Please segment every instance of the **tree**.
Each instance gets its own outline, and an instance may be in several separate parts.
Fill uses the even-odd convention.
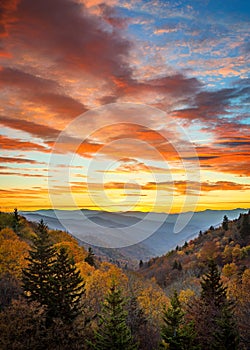
[[[88,250],[88,254],[84,260],[86,262],[91,266],[96,267],[95,260],[95,256],[91,247],[89,247]]]
[[[23,269],[23,276],[22,278],[24,294],[28,301],[36,301],[50,309],[52,301],[51,298],[51,292],[53,289],[53,283],[54,267],[53,267],[55,260],[55,250],[52,245],[49,236],[47,227],[42,220],[41,220],[37,228],[37,236],[35,240],[33,249],[29,251],[30,256],[26,259],[30,262],[29,263],[28,267]]]
[[[225,231],[229,230],[228,229],[228,224],[229,220],[228,222],[228,217],[225,215],[223,219],[223,221],[222,226]]]
[[[139,262],[139,267],[140,269],[143,268],[144,263],[143,262],[141,259]]]
[[[50,317],[59,318],[65,323],[72,323],[77,316],[81,313],[81,298],[85,292],[84,287],[84,283],[79,271],[76,267],[73,259],[70,259],[65,248],[62,246],[57,254],[57,258],[53,265],[53,272],[54,272],[52,288],[51,293],[51,302]]]
[[[163,319],[164,323],[162,329],[162,340],[161,347],[162,349],[177,350],[188,350],[197,349],[197,346],[194,344],[196,335],[194,330],[194,326],[192,322],[185,323],[184,314],[176,291],[175,290],[170,302],[171,304],[168,309],[165,309]]]
[[[121,290],[113,283],[103,305],[102,314],[98,317],[100,317],[100,326],[95,335],[95,340],[93,345],[92,343],[92,348],[96,350],[133,350],[138,348],[134,341],[129,328],[126,323],[127,313],[124,308],[125,302],[124,298],[122,297]]]
[[[22,298],[18,300],[13,300],[12,304],[1,312],[0,313],[0,327],[1,331],[0,344],[0,349],[3,350],[41,350],[50,349],[45,344],[45,312],[43,306],[42,308],[38,302],[28,302]]]
[[[20,297],[21,293],[21,289],[19,281],[16,277],[9,275],[5,275],[0,277],[0,312],[11,304],[12,300],[18,299]]]
[[[19,239],[16,233],[10,228],[6,227],[0,231],[0,275],[2,276],[6,274],[14,276],[19,278],[22,273],[22,269],[27,266],[27,261],[26,259],[28,255],[29,245],[25,242]]]
[[[201,284],[201,294],[200,299],[196,301],[196,305],[193,308],[193,313],[195,321],[195,325],[198,336],[198,340],[202,349],[213,350],[219,349],[224,350],[234,350],[238,349],[239,340],[237,327],[234,316],[233,309],[234,305],[231,301],[227,299],[227,288],[224,287],[220,279],[220,274],[217,266],[213,260],[211,260],[208,265],[208,272],[202,277]]]
[[[131,333],[138,346],[139,349],[146,350],[156,349],[158,345],[158,332],[156,335],[156,330],[153,323],[148,320],[143,310],[140,306],[136,297],[132,291],[132,294],[128,301],[127,306],[128,313],[127,320],[127,324],[131,330]]]
[[[20,228],[20,216],[19,216],[17,208],[14,209],[13,218],[13,223],[12,227],[15,233],[19,233],[18,232]]]
[[[242,221],[240,230],[240,234],[243,239],[247,238],[250,234],[250,229],[249,218],[249,214],[244,214],[242,218]]]
[[[201,284],[202,291],[201,292],[201,298],[203,302],[207,305],[211,305],[211,301],[216,307],[218,307],[224,304],[226,300],[226,289],[223,285],[220,279],[220,274],[218,270],[217,266],[214,260],[210,260],[208,264],[208,268],[209,268],[208,272],[202,277]]]

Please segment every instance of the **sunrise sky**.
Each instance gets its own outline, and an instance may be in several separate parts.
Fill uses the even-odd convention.
[[[33,210],[52,207],[72,209],[76,207],[91,209],[172,212],[192,210],[250,208],[250,173],[249,60],[250,2],[243,0],[197,0],[187,1],[105,0],[2,0],[0,15],[0,78],[1,170],[0,210],[9,211],[16,207],[20,210]]]

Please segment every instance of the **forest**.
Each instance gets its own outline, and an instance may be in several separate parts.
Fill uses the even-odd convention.
[[[125,350],[129,349],[154,350],[160,349],[181,350],[224,350],[250,350],[250,337],[248,327],[250,320],[250,212],[241,215],[232,222],[225,216],[220,227],[215,229],[212,225],[209,230],[200,233],[197,238],[180,246],[160,257],[138,262],[138,267],[133,270],[121,268],[110,262],[101,260],[95,253],[95,247],[84,248],[74,237],[63,231],[49,229],[45,222],[36,223],[27,221],[15,208],[13,213],[0,213],[0,350],[56,349],[60,350],[71,349]]]

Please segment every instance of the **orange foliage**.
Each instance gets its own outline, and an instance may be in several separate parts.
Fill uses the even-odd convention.
[[[160,324],[162,320],[163,307],[169,305],[169,299],[160,287],[157,286],[153,280],[152,283],[149,284],[139,291],[138,297],[138,301],[140,306],[144,311],[146,316],[154,320],[155,323]]]
[[[74,258],[75,263],[79,263],[79,262],[83,261],[86,256],[86,253],[83,248],[78,245],[77,241],[73,240],[71,241],[64,241],[54,244],[54,247],[59,250],[62,247],[66,249],[70,256]]]
[[[29,245],[25,242],[20,240],[18,236],[14,232],[11,228],[5,228],[0,231],[0,274],[10,274],[17,277],[21,277],[22,269],[27,266],[27,260],[25,259],[28,255]]]

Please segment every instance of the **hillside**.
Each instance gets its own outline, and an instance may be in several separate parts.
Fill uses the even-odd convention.
[[[196,289],[198,280],[205,270],[207,261],[212,258],[222,270],[222,274],[225,279],[229,279],[233,276],[242,274],[244,270],[250,268],[250,210],[247,214],[240,214],[238,219],[222,223],[217,229],[211,226],[209,230],[204,231],[200,231],[199,236],[192,240],[185,242],[183,246],[176,246],[175,249],[160,257],[150,259],[148,262],[141,263],[140,274],[146,278],[155,278],[158,284],[166,290],[170,290],[174,288],[178,290],[187,288]]]
[[[198,237],[171,251],[161,257],[153,258],[147,262],[141,262],[138,271],[122,269],[111,263],[102,261],[95,255],[96,251],[86,251],[73,236],[63,231],[46,229],[46,225],[28,221],[16,212],[12,214],[0,213],[0,348],[4,350],[14,349],[19,350],[69,350],[73,349],[91,350],[90,342],[95,342],[96,330],[102,331],[100,315],[105,316],[103,303],[113,302],[111,296],[120,304],[117,310],[120,310],[133,339],[139,345],[134,349],[143,350],[158,350],[160,344],[168,346],[161,335],[166,316],[177,303],[182,319],[179,331],[182,332],[185,327],[186,336],[192,344],[182,348],[193,350],[207,350],[202,339],[204,333],[206,339],[209,332],[209,341],[217,343],[217,331],[221,337],[220,342],[227,345],[228,331],[232,340],[231,347],[220,347],[229,350],[248,350],[250,342],[248,329],[250,310],[249,293],[250,283],[250,214],[240,214],[239,218],[232,221],[225,218],[222,225],[216,229],[212,227],[208,230],[200,233]],[[35,284],[30,284],[29,294],[25,294],[22,276],[32,262],[30,250],[34,251],[42,234],[41,226],[48,236],[49,246],[53,248],[53,257],[48,262],[53,264],[46,283],[43,278],[37,282],[35,271]],[[64,309],[57,297],[51,298],[58,285],[58,278],[62,279],[63,288],[59,288],[60,294],[71,295],[68,270],[54,269],[63,250],[70,271],[75,271],[84,284],[78,316],[72,320],[67,317],[71,310]],[[214,272],[218,279],[217,293],[222,293],[223,308],[213,303],[214,294],[209,293],[209,313],[203,313],[203,300],[204,276],[208,276],[212,258]],[[36,294],[36,287],[45,286],[48,281],[51,286],[49,290],[47,303]],[[46,310],[62,312],[53,316],[48,320],[50,313]],[[40,249],[33,266],[39,266]],[[32,301],[28,301],[30,294],[35,296]],[[107,325],[110,318],[106,315]],[[218,328],[217,320],[221,324]]]

